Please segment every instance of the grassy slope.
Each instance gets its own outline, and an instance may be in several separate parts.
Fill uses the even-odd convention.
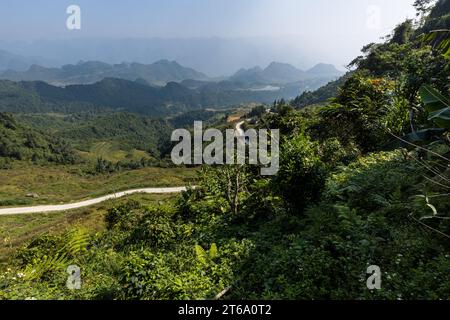
[[[27,163],[20,163],[16,162],[13,170],[0,170],[0,181],[4,182],[0,186],[0,207],[21,205],[54,204],[76,201],[103,195],[118,191],[143,187],[154,187],[183,186],[195,179],[196,175],[196,169],[176,168],[145,168],[119,172],[107,175],[100,175],[92,176],[80,174],[82,168],[71,166],[32,166]],[[37,193],[40,198],[27,198],[28,193]]]
[[[97,142],[93,143],[89,151],[90,152],[81,151],[77,151],[78,154],[82,159],[90,161],[95,161],[99,158],[109,161],[113,162],[117,162],[127,160],[140,161],[142,158],[147,159],[154,159],[147,152],[140,150],[134,149],[127,151],[122,150],[120,145],[118,143],[107,141]]]

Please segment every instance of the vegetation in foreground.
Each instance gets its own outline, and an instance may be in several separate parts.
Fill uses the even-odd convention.
[[[57,235],[75,228],[83,228],[88,230],[91,235],[105,230],[104,214],[109,209],[131,200],[144,202],[150,204],[157,204],[163,201],[169,201],[172,195],[135,194],[125,198],[115,199],[93,206],[65,212],[15,215],[0,217],[0,232],[1,236],[0,240],[2,244],[0,247],[0,265],[3,266],[7,264],[9,258],[19,249],[25,244],[29,242],[43,234],[50,234]]]

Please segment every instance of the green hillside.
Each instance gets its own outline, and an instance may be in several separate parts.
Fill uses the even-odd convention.
[[[12,115],[4,113],[0,113],[0,166],[7,167],[10,160],[31,160],[37,162],[72,163],[75,161],[75,156],[72,148],[60,138],[50,137],[23,125],[16,120]]]
[[[226,108],[244,103],[271,103],[275,100],[285,97],[293,97],[307,88],[318,88],[327,81],[323,79],[315,79],[287,84],[283,87],[268,90],[263,86],[255,87],[227,81],[215,82],[201,82],[201,85],[195,88],[189,88],[179,83],[171,82],[162,87],[152,87],[142,81],[134,81],[112,78],[106,78],[98,82],[86,85],[71,85],[64,87],[53,86],[43,81],[23,82],[13,82],[6,80],[0,80],[0,111],[4,112],[39,113],[64,113],[68,114],[80,112],[119,111],[135,113],[160,118],[194,110],[199,110],[207,108]]]
[[[69,142],[72,147],[79,151],[82,159],[94,160],[101,158],[114,162],[124,160],[157,159],[163,157],[168,151],[172,129],[171,125],[164,120],[150,118],[134,114],[117,112],[108,113],[81,113],[68,115],[64,114],[20,114],[16,116],[21,121],[38,130],[44,130]]]

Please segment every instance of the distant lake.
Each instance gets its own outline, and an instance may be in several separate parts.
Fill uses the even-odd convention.
[[[247,89],[250,91],[278,91],[282,88],[270,85],[268,85],[266,86],[261,88],[257,88]]]

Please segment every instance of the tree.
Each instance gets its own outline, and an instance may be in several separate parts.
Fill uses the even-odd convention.
[[[410,39],[414,32],[413,25],[413,20],[409,19],[399,25],[395,28],[394,33],[391,40],[392,43],[396,43],[400,45],[408,43]]]
[[[425,15],[426,16],[430,11],[432,6],[432,3],[436,1],[437,0],[415,0],[414,4],[412,5],[416,8],[417,12],[416,15],[421,18],[419,19],[422,21]]]

